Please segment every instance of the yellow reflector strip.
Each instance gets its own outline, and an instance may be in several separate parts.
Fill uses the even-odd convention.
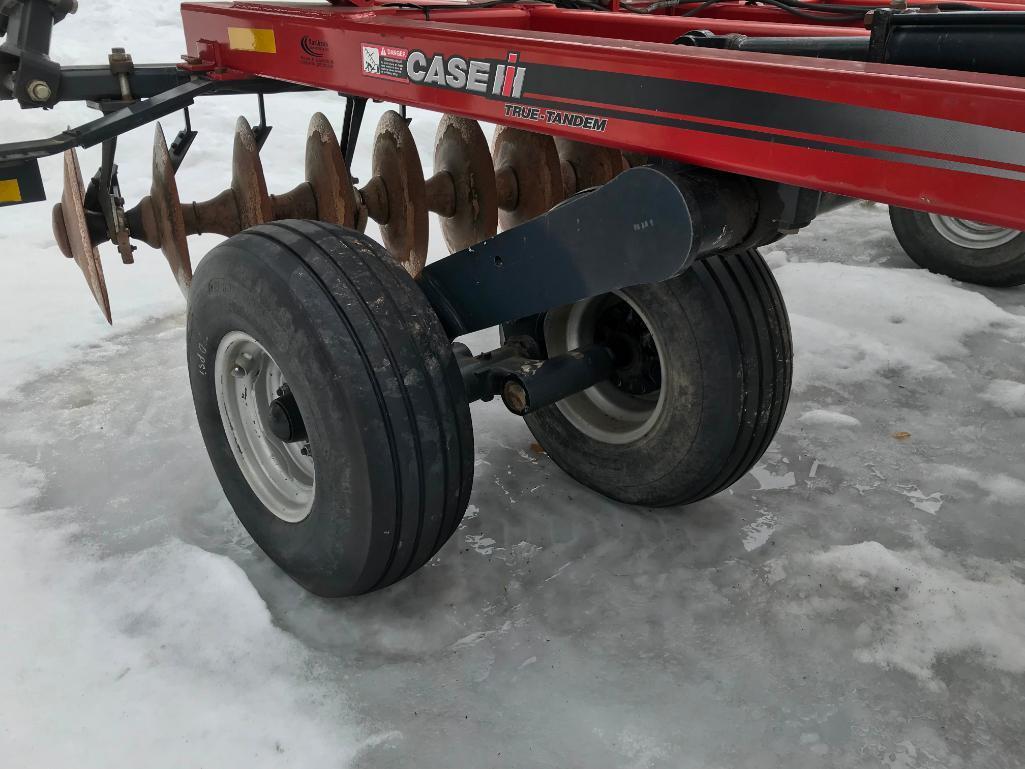
[[[228,27],[228,34],[230,50],[276,54],[276,44],[274,31],[270,29],[261,29]]]
[[[22,195],[19,183],[17,179],[0,180],[0,203],[18,203],[22,201]]]

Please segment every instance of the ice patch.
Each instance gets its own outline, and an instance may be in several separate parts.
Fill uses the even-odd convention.
[[[915,508],[933,515],[935,515],[943,505],[943,495],[938,492],[926,495],[916,486],[897,486],[898,492],[905,496],[908,500]]]
[[[909,741],[906,740],[899,743],[894,750],[887,752],[883,759],[884,765],[889,769],[914,769],[919,766],[918,761],[918,752],[916,746]]]
[[[759,482],[759,491],[772,490],[780,490],[792,488],[796,485],[796,480],[794,472],[787,472],[780,475],[775,474],[764,465],[758,465],[750,470],[749,473],[753,478]]]
[[[1016,416],[1025,416],[1025,384],[1008,380],[993,380],[980,395],[982,399]]]
[[[509,631],[513,625],[512,621],[507,621],[500,627],[495,629],[483,631],[476,631],[461,638],[449,646],[449,651],[458,651],[475,646],[479,643],[497,634],[503,634]]]
[[[862,662],[908,671],[936,690],[943,687],[935,678],[933,668],[939,658],[963,654],[981,664],[1011,673],[1025,673],[1025,585],[1015,577],[1011,569],[998,562],[980,559],[962,561],[926,545],[916,550],[893,551],[876,542],[869,541],[854,545],[834,547],[822,553],[804,558],[797,569],[804,569],[812,583],[823,583],[831,577],[847,588],[852,589],[862,608],[872,610],[862,629],[865,645],[854,654]]]
[[[637,728],[627,727],[612,735],[608,734],[603,729],[596,727],[593,733],[610,749],[618,753],[628,761],[624,764],[617,764],[626,769],[648,769],[659,764],[668,754],[660,742],[643,733]]]
[[[828,426],[850,428],[858,427],[862,424],[857,418],[838,412],[822,409],[815,409],[804,412],[797,421],[802,424],[816,426]]]
[[[766,562],[765,571],[766,581],[771,585],[786,579],[787,575],[783,557]]]
[[[549,582],[553,580],[562,574],[565,569],[572,565],[572,561],[566,563],[561,566],[550,576],[544,580],[545,583]]]
[[[478,553],[482,555],[492,555],[495,550],[496,541],[492,538],[488,537],[483,534],[465,535],[465,540],[466,544]]]
[[[804,746],[817,755],[826,755],[829,751],[828,746],[822,742],[819,734],[815,732],[805,732],[800,735],[799,739],[799,743]]]
[[[770,513],[765,513],[755,521],[743,527],[742,531],[744,535],[743,541],[743,545],[746,551],[750,552],[763,546],[770,538],[776,528],[776,516]]]

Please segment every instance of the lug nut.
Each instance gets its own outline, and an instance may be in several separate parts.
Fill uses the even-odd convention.
[[[52,96],[52,89],[45,81],[39,80],[35,80],[29,83],[27,90],[29,97],[34,101],[40,103],[44,103],[50,100]]]

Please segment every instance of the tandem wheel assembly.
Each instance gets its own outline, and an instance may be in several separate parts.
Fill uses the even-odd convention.
[[[266,553],[303,587],[324,596],[355,596],[391,585],[426,564],[455,532],[470,499],[474,455],[469,403],[496,397],[522,417],[554,462],[579,481],[611,499],[663,507],[697,501],[731,485],[761,457],[779,426],[789,395],[792,356],[786,311],[771,272],[756,250],[744,247],[727,254],[710,252],[695,222],[715,222],[716,208],[705,209],[687,190],[692,178],[646,167],[619,171],[606,183],[563,199],[549,210],[411,273],[405,244],[401,259],[353,228],[315,220],[285,219],[249,226],[212,250],[198,266],[190,283],[187,334],[189,372],[200,429],[220,484],[241,521]],[[457,338],[494,325],[501,329],[501,347],[474,356]],[[747,227],[732,214],[714,227],[729,242],[739,242]],[[481,162],[459,166],[451,148],[444,161],[467,179],[480,175]],[[457,203],[443,206],[466,232],[478,226]],[[516,202],[478,181],[495,212]],[[382,177],[422,185],[422,173],[405,173]],[[449,122],[439,134],[443,146],[458,148]],[[635,231],[641,215],[667,225]],[[623,259],[593,258],[604,248]],[[423,206],[432,196],[413,195]],[[393,188],[392,199],[409,197]]]

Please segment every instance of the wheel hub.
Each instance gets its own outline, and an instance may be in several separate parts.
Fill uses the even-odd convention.
[[[651,333],[635,310],[623,301],[603,310],[595,323],[595,341],[608,347],[613,353],[617,366],[610,380],[617,388],[633,395],[643,395],[657,392],[661,386],[661,369],[657,351]]]
[[[311,513],[315,490],[315,467],[304,421],[295,397],[285,381],[283,373],[266,349],[250,335],[236,330],[226,335],[219,344],[214,364],[216,393],[223,429],[240,471],[253,492],[272,514],[287,523],[299,523]]]
[[[268,415],[268,428],[273,435],[284,443],[306,442],[308,439],[305,425],[294,396],[286,385],[278,389],[277,393],[278,397],[270,404]]]
[[[1019,231],[994,225],[990,225],[949,216],[930,214],[929,217],[936,231],[946,240],[960,247],[977,250],[990,249],[1006,244],[1019,235]]]
[[[594,343],[604,344],[612,350],[617,366],[610,379],[560,401],[555,405],[581,433],[600,442],[621,445],[641,439],[650,431],[663,412],[666,403],[662,377],[663,344],[654,334],[643,309],[624,293],[619,292],[595,297],[549,312],[545,317],[544,334],[549,358]]]

